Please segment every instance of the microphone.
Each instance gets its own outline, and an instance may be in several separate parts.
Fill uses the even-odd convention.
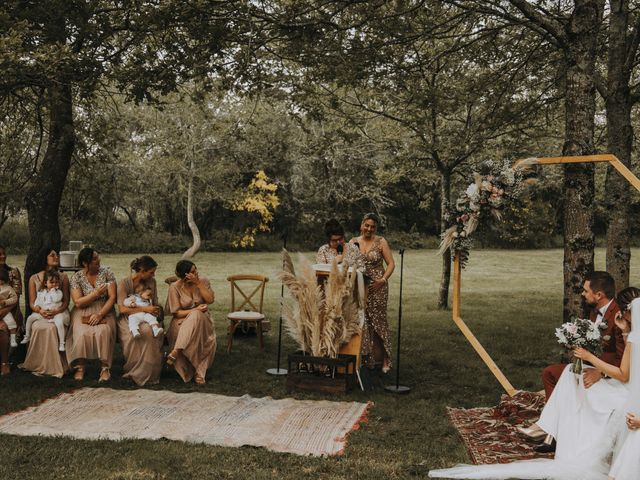
[[[338,244],[337,247],[337,253],[338,255],[342,255],[344,250],[344,248],[342,244]]]

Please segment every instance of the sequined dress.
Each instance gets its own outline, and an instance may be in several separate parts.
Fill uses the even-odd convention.
[[[362,347],[361,352],[363,356],[368,356],[367,366],[371,367],[375,366],[376,360],[373,356],[374,352],[374,337],[376,333],[382,342],[382,345],[389,360],[389,366],[391,366],[391,336],[388,323],[387,315],[388,293],[388,285],[386,282],[383,286],[376,290],[368,289],[367,300],[367,304],[365,314],[365,325],[363,330]],[[384,275],[385,269],[383,262],[383,254],[381,242],[381,237],[376,236],[374,240],[373,244],[368,252],[364,253],[361,252],[365,268],[365,274],[372,280],[379,279]]]

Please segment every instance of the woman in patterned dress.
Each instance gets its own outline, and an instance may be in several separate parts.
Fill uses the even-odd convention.
[[[117,297],[116,280],[114,275],[108,268],[100,266],[100,257],[97,251],[88,247],[82,249],[78,255],[78,263],[83,267],[71,277],[71,296],[75,305],[71,313],[71,322],[67,340],[67,357],[69,364],[76,369],[74,376],[75,380],[83,380],[85,372],[86,360],[97,358],[101,361],[100,382],[108,381],[111,377],[110,373],[116,337],[116,322],[114,305]]]
[[[7,270],[9,278],[8,285],[12,287],[18,296],[18,302],[13,306],[0,308],[0,319],[4,317],[7,313],[11,313],[20,329],[23,324],[23,317],[21,312],[19,299],[22,292],[21,272],[15,267],[10,267],[6,262],[6,248],[0,245],[0,268]],[[0,320],[0,375],[4,376],[10,373],[9,358],[9,341],[10,337],[8,328],[4,321]]]
[[[176,370],[185,383],[193,379],[197,385],[204,385],[206,373],[213,362],[216,349],[216,336],[213,322],[209,313],[209,304],[214,303],[214,294],[207,279],[199,276],[196,265],[188,260],[182,260],[177,263],[175,272],[178,280],[171,284],[169,288],[166,309],[173,316],[167,334],[171,351],[167,357],[167,365],[174,365]]]
[[[339,264],[343,262],[348,266],[352,266],[358,268],[363,266],[357,246],[352,243],[345,244],[345,231],[341,224],[336,219],[331,219],[326,223],[324,228],[328,243],[320,247],[316,256],[316,263],[321,264],[331,264],[335,258]],[[338,253],[339,246],[342,246],[342,253]]]
[[[365,363],[370,368],[381,365],[385,374],[391,369],[391,338],[387,318],[388,288],[388,279],[393,273],[395,266],[394,260],[388,243],[382,236],[376,235],[379,219],[374,213],[368,213],[363,218],[361,225],[361,235],[351,240],[351,243],[357,243],[365,266],[365,274],[369,279],[367,302],[361,352],[367,359]]]

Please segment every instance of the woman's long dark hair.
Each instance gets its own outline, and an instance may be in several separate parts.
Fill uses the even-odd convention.
[[[37,273],[41,271],[46,271],[48,266],[47,261],[48,256],[51,251],[55,251],[56,253],[60,253],[56,249],[49,245],[45,245],[38,250],[36,257],[36,268],[34,273]]]

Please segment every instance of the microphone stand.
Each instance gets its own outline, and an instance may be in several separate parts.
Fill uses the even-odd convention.
[[[288,370],[280,367],[281,352],[282,336],[282,324],[283,320],[282,315],[283,304],[284,288],[284,283],[282,283],[281,288],[281,296],[280,305],[281,309],[280,314],[278,332],[278,336],[277,357],[276,368],[271,368],[266,370],[266,373],[277,376],[287,375]],[[283,249],[286,249],[287,243],[287,232],[283,236]],[[284,258],[283,260],[283,270],[284,268]]]
[[[394,393],[402,394],[407,393],[411,390],[410,387],[399,385],[400,363],[401,328],[402,318],[402,302],[403,280],[403,262],[405,249],[400,249],[399,252],[401,257],[400,276],[400,286],[399,301],[398,322],[397,345],[396,374],[396,384],[394,385],[385,386],[385,390]]]

